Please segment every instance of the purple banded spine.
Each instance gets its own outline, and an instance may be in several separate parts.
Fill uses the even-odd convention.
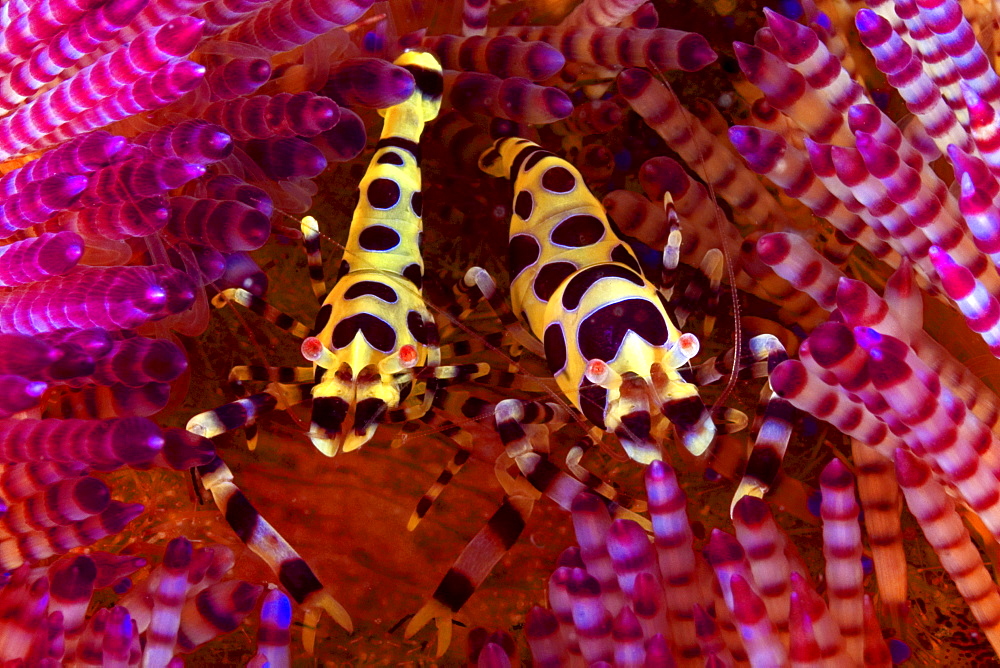
[[[659,14],[652,2],[645,2],[629,16],[622,20],[618,25],[623,28],[653,29],[659,27]]]
[[[784,665],[787,661],[787,653],[773,623],[768,617],[764,603],[747,580],[739,575],[733,575],[730,585],[733,598],[733,617],[744,643],[748,658],[752,665]]]
[[[328,80],[322,92],[334,100],[337,104],[353,106],[357,105],[379,109],[384,109],[400,103],[412,95],[415,85],[413,76],[408,70],[378,58],[352,58],[342,60],[331,68]]]
[[[969,86],[963,81],[961,87],[970,118],[970,133],[980,154],[994,172],[1000,171],[1000,120],[992,106],[988,103]]]
[[[789,616],[789,578],[791,567],[786,552],[787,540],[775,522],[770,510],[764,500],[751,496],[745,496],[735,504],[732,515],[737,538],[746,553],[757,586],[770,618],[782,636],[786,635]]]
[[[793,233],[772,233],[759,238],[756,248],[758,255],[763,262],[773,268],[778,275],[787,280],[798,289],[807,293],[822,307],[827,310],[834,310],[838,281],[843,274],[827,260],[820,255],[805,239]]]
[[[923,156],[905,139],[901,130],[883,111],[873,104],[855,104],[848,109],[848,122],[849,128],[853,133],[862,132],[869,133],[872,137],[898,151],[901,160],[907,164],[915,167],[927,164]]]
[[[535,605],[528,613],[525,625],[525,635],[535,664],[541,668],[556,668],[563,665],[564,657],[568,655],[568,649],[564,639],[561,635],[558,619],[552,611]]]
[[[201,199],[182,196],[170,198],[170,218],[165,229],[179,239],[205,245],[218,251],[228,253],[258,249],[265,244],[271,233],[271,223],[266,215],[246,204],[232,200]]]
[[[928,465],[908,452],[901,450],[895,456],[896,475],[906,500],[907,507],[916,519],[925,537],[935,549],[943,567],[955,583],[960,593],[967,602],[989,641],[995,649],[1000,647],[1000,595],[991,576],[985,567],[979,551],[973,543],[952,499],[946,489],[933,475]]]
[[[283,93],[275,96],[259,95],[214,103],[203,112],[205,119],[223,126],[236,140],[265,139],[276,137],[313,137],[334,127],[340,119],[340,109],[332,99],[309,92],[293,94]]]
[[[231,154],[233,148],[232,139],[223,128],[201,120],[191,120],[166,126],[149,133],[144,133],[135,138],[135,143],[149,148],[154,155],[165,158],[176,157],[192,164],[208,164],[219,161]]]
[[[931,247],[930,258],[941,278],[941,283],[945,292],[955,303],[965,317],[971,329],[981,335],[993,354],[1000,357],[1000,302],[983,284],[976,280],[971,272],[937,247]],[[997,275],[991,266],[990,271]]]
[[[881,421],[862,404],[849,399],[847,393],[832,387],[815,378],[799,360],[789,360],[776,367],[771,377],[771,385],[775,392],[801,410],[828,422],[844,433],[876,449],[884,455],[890,455],[895,448],[903,446],[903,441],[889,431],[886,425]]]
[[[6,464],[0,474],[0,496],[5,502],[10,503],[23,499],[45,489],[49,486],[60,481],[80,476],[86,469],[82,463],[76,462],[46,462]]]
[[[615,26],[631,15],[643,4],[644,0],[583,0],[563,21],[561,25],[566,26]]]
[[[933,185],[924,182],[917,171],[900,161],[897,154],[885,145],[862,133],[857,133],[858,151],[869,173],[879,181],[887,194],[907,215],[911,223],[919,228],[930,241],[945,251],[958,263],[966,268],[994,294],[1000,293],[1000,280],[985,258],[965,233],[955,213],[945,207],[939,195],[932,189]],[[950,199],[945,190],[945,202]]]
[[[142,504],[127,504],[116,501],[112,501],[108,508],[98,515],[89,517],[81,522],[66,526],[59,526],[41,533],[28,534],[0,541],[0,564],[6,571],[15,568],[24,563],[33,563],[54,555],[63,554],[73,549],[89,545],[105,537],[119,532],[143,511]]]
[[[269,80],[271,73],[271,66],[268,61],[260,58],[237,58],[211,70],[205,78],[211,92],[212,100],[229,100],[251,94]]]
[[[588,572],[598,580],[601,589],[603,602],[612,615],[617,615],[625,602],[607,547],[607,538],[612,521],[606,507],[598,496],[589,492],[580,493],[573,501],[571,509],[574,531],[580,548],[579,555],[585,565]]]
[[[948,56],[937,35],[928,28],[924,15],[914,0],[894,0],[896,14],[903,22],[909,35],[908,41],[918,52],[924,65],[924,70],[938,86],[947,103],[954,111],[960,123],[967,125],[968,117],[958,84],[961,76],[955,64]],[[892,20],[891,14],[882,17]]]
[[[68,59],[79,59],[92,52],[104,42],[114,37],[115,33],[129,24],[146,5],[148,0],[112,0],[78,17],[72,21],[68,21],[55,33],[45,38],[31,34],[26,15],[3,33],[5,46],[17,58],[28,58],[35,46],[45,39],[49,48],[59,47],[58,56]]]
[[[697,71],[716,61],[717,55],[701,34],[663,28],[648,30],[611,27],[560,27],[513,27],[501,29],[501,36],[515,36],[527,42],[541,41],[555,47],[569,61],[609,68],[632,67],[647,67],[660,72],[675,70],[691,72]]]
[[[226,174],[213,176],[205,183],[206,193],[208,199],[235,200],[258,210],[266,216],[273,214],[274,207],[270,196],[262,189],[247,183],[238,177]]]
[[[75,75],[85,78],[106,95],[110,92],[109,87],[131,83],[144,74],[153,72],[170,60],[188,55],[201,38],[202,21],[183,16],[155,29],[141,33],[136,39],[113,51]],[[49,54],[43,49],[39,55],[15,67],[11,75],[0,84],[0,106],[8,110],[13,109],[59,75],[65,67],[45,57]]]
[[[73,269],[79,261],[84,249],[83,239],[79,235],[72,232],[59,232],[57,233],[45,233],[38,237],[27,239],[0,247],[0,286],[10,287],[38,281],[53,276],[59,276],[67,273]]]
[[[30,336],[8,333],[0,335],[0,374],[31,377],[36,378],[54,362],[58,360],[62,354],[43,340]]]
[[[27,287],[15,288],[0,298],[0,332],[11,333],[37,334],[68,327],[103,327],[109,329],[128,329],[186,310],[194,300],[194,285],[187,276],[171,268],[133,266],[129,267],[89,268],[79,270],[65,277],[50,278]]]
[[[190,597],[185,601],[180,613],[180,623],[177,635],[177,646],[181,652],[190,652],[202,644],[224,634],[235,630],[243,621],[255,606],[263,588],[236,579],[212,585]]]
[[[828,100],[806,82],[805,78],[786,64],[782,58],[758,47],[735,41],[734,48],[740,68],[751,82],[763,91],[768,102],[792,118],[814,141],[850,144],[850,134],[844,121],[843,113],[834,108]]]
[[[132,84],[120,89],[113,95],[92,103],[84,102],[86,110],[70,119],[43,138],[34,142],[33,148],[37,149],[142,112],[160,108],[177,100],[200,83],[205,73],[205,67],[192,61],[177,59],[169,62],[154,73],[145,75]]]
[[[5,195],[13,195],[27,187],[29,183],[58,175],[70,175],[87,173],[109,164],[130,144],[122,137],[113,136],[103,131],[95,131],[75,138],[47,152],[37,159],[29,162],[25,165],[12,171],[0,178],[0,191]]]
[[[949,478],[955,488],[982,520],[991,533],[997,534],[1000,509],[1000,494],[994,482],[995,475],[970,442],[957,439],[957,428],[947,415],[947,408],[935,399],[940,386],[934,383],[936,376],[924,373],[921,379],[900,355],[907,347],[896,339],[878,335],[870,330],[858,329],[863,334],[869,357],[868,362],[872,379],[890,407],[921,441],[922,451],[916,454],[925,456]]]
[[[648,573],[657,580],[661,579],[656,553],[642,528],[636,523],[630,520],[619,519],[613,522],[608,532],[607,547],[620,587],[627,597],[634,597],[635,581],[639,574]]]
[[[974,183],[970,174],[965,173],[960,175],[960,185],[961,191],[959,203],[963,217],[971,233],[975,238],[975,242],[978,249],[989,256],[995,267],[1000,263],[1000,211],[988,194],[977,188]]]
[[[325,170],[327,162],[321,151],[307,142],[296,137],[250,140],[245,145],[246,152],[261,168],[268,177],[278,180],[285,180],[303,178],[314,178]]]
[[[463,4],[462,19],[462,35],[467,37],[477,35],[483,35],[486,29],[490,5],[490,0],[464,0]]]
[[[872,231],[859,216],[833,194],[816,175],[805,155],[789,145],[780,134],[766,129],[746,126],[733,126],[728,133],[730,141],[754,171],[766,177],[783,189],[786,194],[800,200],[816,215],[826,219],[849,238],[859,242],[877,256],[889,262],[893,261],[891,248]]]
[[[967,150],[970,146],[969,138],[960,125],[954,113],[941,97],[940,89],[923,71],[921,61],[902,38],[893,31],[888,21],[866,8],[858,12],[856,22],[862,41],[875,57],[877,67],[888,76],[889,83],[897,89],[906,103],[909,110],[918,116],[928,133],[942,152],[952,143]]]
[[[548,124],[568,117],[574,108],[567,94],[556,88],[537,85],[525,78],[517,77],[502,79],[493,75],[473,72],[463,72],[455,76],[446,76],[446,92],[454,108],[468,116],[478,114],[497,117],[528,124]]]
[[[0,237],[7,238],[16,231],[26,229],[35,224],[44,222],[58,212],[73,206],[87,185],[87,177],[71,175],[55,175],[39,181],[33,181],[13,195],[3,200],[0,210]]]
[[[349,109],[342,108],[340,121],[332,129],[310,138],[309,142],[321,152],[328,162],[343,162],[351,160],[356,157],[364,150],[367,140],[367,131],[361,118],[354,112]]]
[[[583,659],[589,664],[599,661],[612,661],[614,653],[611,635],[613,618],[601,602],[599,583],[583,569],[575,568],[570,571],[567,587],[572,607],[572,619],[577,631],[577,638]]]
[[[173,157],[153,157],[148,159],[134,158],[105,167],[89,175],[87,186],[77,203],[77,208],[92,207],[101,204],[116,205],[131,201],[160,196],[167,190],[177,188],[205,173],[205,166],[189,164],[179,158]]]
[[[0,418],[7,418],[14,414],[37,406],[48,387],[47,383],[11,375],[0,375]]]
[[[78,522],[104,511],[110,503],[110,491],[106,484],[99,480],[89,477],[79,477],[56,483],[45,490],[9,506],[7,512],[0,521],[5,529],[12,534],[25,534],[58,526],[63,526]]]
[[[317,36],[327,32],[334,28],[351,24],[368,10],[375,0],[346,0],[336,3],[330,3],[319,0],[281,0],[264,7],[253,17],[243,22],[230,33],[229,40],[252,44],[272,51],[283,52],[304,44]]]
[[[963,13],[960,4],[954,0],[915,0],[920,10],[920,17],[929,30],[936,35],[939,42],[950,58],[962,79],[974,90],[988,102],[995,103],[1000,97],[1000,79],[994,71],[989,59],[976,40],[975,33]]]
[[[863,88],[854,81],[837,56],[833,55],[813,28],[801,25],[765,7],[764,12],[769,27],[776,40],[778,51],[786,62],[806,79],[806,83],[827,99],[835,110],[842,112],[852,105],[864,101]]]
[[[823,522],[824,555],[826,563],[826,576],[829,587],[830,612],[844,637],[848,654],[856,661],[860,661],[863,651],[863,582],[861,530],[858,521],[859,507],[855,498],[855,487],[853,475],[839,459],[833,459],[824,469],[820,477],[820,487],[822,492],[821,515]]]
[[[657,81],[647,72],[637,69],[627,69],[618,76],[619,91],[628,102],[665,141],[676,150],[690,167],[709,182],[717,193],[754,225],[774,224],[783,228],[792,226],[775,199],[766,190],[754,174],[733,158],[733,153],[712,136],[695,117],[682,108],[679,101],[672,91]]]
[[[206,20],[204,32],[206,36],[213,36],[238,23],[248,18],[267,4],[270,0],[208,0],[200,8],[195,15]]]
[[[70,227],[84,238],[98,240],[121,240],[133,237],[144,237],[156,233],[166,225],[170,215],[170,207],[167,198],[160,196],[154,196],[133,201],[128,201],[116,204],[101,204],[87,207],[68,215],[66,219]]]
[[[102,642],[101,665],[117,668],[130,665],[131,652],[133,645],[138,639],[129,611],[125,608],[120,606],[114,606],[108,612],[104,630],[104,636]]]
[[[176,642],[181,620],[181,615],[188,587],[187,577],[193,549],[191,544],[186,538],[180,537],[172,540],[168,543],[161,568],[162,570],[157,585],[153,591],[153,608],[149,627],[146,632],[146,644],[143,654],[143,666],[154,668],[166,667],[173,655],[173,649]]]
[[[567,646],[570,656],[580,657],[580,649],[576,629],[574,625],[572,611],[572,602],[568,589],[570,576],[575,567],[567,566],[560,566],[555,569],[549,579],[548,586],[548,600],[558,622],[561,635]]]
[[[63,630],[67,638],[75,638],[83,628],[86,614],[96,583],[97,569],[94,559],[87,555],[66,556],[49,566],[48,573],[50,584],[50,594],[53,607],[57,607],[63,613]]]
[[[422,38],[421,45],[435,54],[445,69],[481,72],[495,75],[502,78],[511,77],[523,77],[533,81],[544,81],[556,75],[565,66],[565,57],[557,48],[543,41],[524,41],[513,35],[503,35],[495,37],[442,35]]]
[[[142,465],[150,462],[163,447],[164,440],[160,429],[152,422],[144,418],[133,417],[102,420],[58,419],[0,420],[0,459],[6,463],[50,461],[68,463],[77,461],[97,470],[113,470],[125,465]]]
[[[645,479],[650,517],[653,525],[654,544],[663,584],[663,591],[669,593],[658,602],[658,607],[664,608],[669,618],[670,637],[680,653],[685,656],[692,654],[697,645],[696,630],[693,623],[691,609],[699,600],[696,559],[693,547],[693,535],[686,515],[686,499],[672,468],[660,461],[653,461],[646,472]],[[649,610],[649,605],[643,606],[636,599],[635,604],[636,611],[642,618],[644,609]],[[642,589],[637,582],[637,589]]]
[[[186,355],[178,345],[170,341],[135,337],[118,342],[110,353],[98,361],[93,376],[95,382],[108,385],[120,383],[128,387],[138,388],[148,383],[157,382],[166,383],[174,380],[187,369]]]
[[[744,550],[735,537],[728,533],[718,529],[713,529],[710,536],[708,543],[704,549],[704,555],[713,570],[716,581],[720,587],[723,600],[730,613],[734,612],[734,593],[731,587],[733,577],[739,577],[750,583],[753,582],[752,572]]]

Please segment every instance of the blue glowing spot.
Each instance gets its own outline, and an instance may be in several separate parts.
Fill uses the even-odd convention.
[[[275,590],[265,599],[261,612],[261,617],[272,620],[273,624],[280,628],[289,628],[291,624],[292,614],[292,610],[289,598],[282,593]]]
[[[120,595],[125,593],[129,591],[132,587],[132,582],[130,578],[126,577],[119,580],[111,586],[115,593]]]
[[[731,16],[732,15],[722,16],[722,23],[726,29],[731,29],[735,28],[735,17]]]
[[[383,36],[374,31],[370,31],[363,37],[363,50],[370,52],[381,52],[385,47],[385,40]]]
[[[807,507],[810,513],[816,517],[820,517],[821,495],[820,491],[815,491],[809,498],[807,502]]]
[[[803,436],[806,438],[816,437],[819,433],[820,421],[810,415],[806,414],[803,418],[801,426]]]
[[[870,575],[874,569],[873,560],[869,557],[867,555],[863,555],[861,560],[862,562],[863,571],[864,575]]]
[[[614,159],[616,170],[627,170],[631,167],[632,161],[632,153],[626,149],[624,149],[614,154]]]
[[[832,27],[832,22],[830,18],[827,14],[823,12],[819,12],[819,13],[814,21],[826,30],[830,31]]]
[[[718,472],[711,468],[707,468],[704,474],[705,480],[711,482],[715,482],[719,481],[722,477]]]
[[[902,664],[908,660],[912,655],[912,651],[906,643],[896,638],[892,638],[887,641],[891,656],[892,661],[894,665]]]
[[[791,20],[797,20],[803,13],[803,9],[801,3],[797,0],[779,0],[779,5],[778,5],[780,13]]]

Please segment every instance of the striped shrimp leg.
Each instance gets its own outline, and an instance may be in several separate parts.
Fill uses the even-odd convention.
[[[203,487],[212,494],[216,504],[238,536],[252,551],[263,559],[278,576],[279,582],[306,611],[303,635],[303,643],[310,654],[315,642],[315,628],[322,611],[326,611],[336,623],[351,632],[353,627],[350,617],[346,611],[326,590],[306,563],[273,527],[265,520],[233,482],[233,474],[221,459],[217,458],[210,463],[198,468]]]

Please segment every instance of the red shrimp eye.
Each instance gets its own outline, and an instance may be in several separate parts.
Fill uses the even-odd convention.
[[[415,366],[418,358],[418,354],[415,346],[411,345],[405,345],[400,348],[399,353],[400,360],[403,366],[409,368]]]
[[[700,343],[696,335],[689,333],[683,333],[680,337],[677,343],[680,349],[688,359],[693,358],[700,351]]]
[[[304,358],[314,362],[320,359],[323,353],[323,344],[317,337],[308,337],[301,343],[301,352]]]
[[[599,384],[605,380],[609,370],[607,364],[603,361],[599,359],[592,359],[587,364],[585,374],[588,380],[594,383]]]

